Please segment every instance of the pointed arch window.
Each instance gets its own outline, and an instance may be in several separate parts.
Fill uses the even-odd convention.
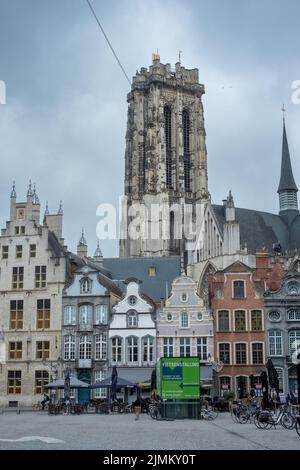
[[[190,175],[191,171],[190,164],[190,119],[188,111],[184,110],[183,113],[182,117],[183,133],[184,167],[184,176],[185,190],[189,190],[191,189],[190,184]]]
[[[168,187],[172,187],[172,161],[171,148],[172,144],[171,123],[171,110],[169,106],[165,106],[164,109],[164,116],[165,132],[165,136],[166,158],[166,183]]]

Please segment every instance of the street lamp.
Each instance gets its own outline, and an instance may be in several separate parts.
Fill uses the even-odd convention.
[[[61,357],[58,358],[56,362],[54,361],[49,361],[48,363],[45,357],[43,357],[42,362],[43,365],[49,367],[50,371],[50,380],[52,381],[57,380],[58,376],[58,371],[60,366],[62,365],[63,361]]]

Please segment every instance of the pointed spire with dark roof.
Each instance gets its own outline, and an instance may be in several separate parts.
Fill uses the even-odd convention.
[[[298,189],[295,182],[293,175],[290,156],[285,123],[285,115],[283,114],[283,131],[282,152],[281,171],[281,175],[278,190],[279,198],[280,212],[293,211],[298,211],[298,206],[297,195]],[[284,106],[283,108],[283,113],[285,112]]]
[[[280,181],[277,193],[287,190],[298,191],[293,175],[290,157],[288,142],[287,138],[285,122],[285,117],[283,120],[283,135],[282,150],[281,173]]]

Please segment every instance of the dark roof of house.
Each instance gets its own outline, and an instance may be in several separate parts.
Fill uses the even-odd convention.
[[[290,157],[288,142],[286,133],[285,122],[283,125],[283,135],[282,150],[281,173],[280,181],[277,193],[288,190],[298,191],[293,175]]]
[[[119,288],[124,292],[126,288],[124,281],[129,278],[132,277],[136,278],[142,282],[141,287],[141,292],[149,297],[156,302],[166,298],[166,292],[168,295],[171,291],[171,284],[174,279],[179,276],[181,271],[180,266],[180,256],[172,256],[170,257],[146,257],[104,258],[103,263],[105,268],[109,270],[113,281],[117,283]],[[153,266],[156,270],[156,274],[153,276],[149,275],[149,268]]]
[[[295,220],[289,229],[283,218],[278,215],[249,209],[235,208],[236,219],[240,226],[240,243],[242,248],[246,245],[249,251],[265,248],[269,251],[273,251],[273,244],[279,241],[284,251],[295,247],[295,246],[291,247],[290,240],[290,236],[294,231],[293,238],[297,248],[300,248],[300,230],[295,231],[293,227],[294,223],[296,229],[300,223]],[[225,215],[224,206],[218,205],[213,205],[213,209],[221,228],[225,222]],[[295,218],[298,219],[299,215]]]

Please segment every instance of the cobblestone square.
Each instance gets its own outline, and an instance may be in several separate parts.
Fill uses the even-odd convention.
[[[300,450],[300,439],[295,430],[286,430],[279,426],[275,429],[269,430],[259,430],[252,424],[238,424],[233,422],[229,414],[220,414],[215,421],[193,420],[156,421],[143,413],[136,422],[133,414],[125,414],[99,415],[95,414],[85,415],[66,415],[50,416],[41,412],[32,413],[27,411],[18,415],[10,412],[0,416],[0,450],[23,450],[28,449],[63,450],[81,449],[110,450],[234,450]]]

